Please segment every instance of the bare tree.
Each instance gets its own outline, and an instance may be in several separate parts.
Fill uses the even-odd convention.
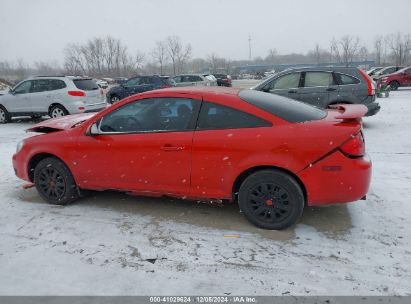
[[[35,62],[34,63],[34,69],[36,74],[39,75],[55,75],[62,74],[62,69],[59,65],[57,61],[52,61],[48,62],[42,61],[37,61]]]
[[[97,37],[89,40],[83,44],[70,44],[64,49],[65,59],[65,68],[69,73],[76,74],[85,74],[95,76],[118,76],[120,75],[129,76],[136,73],[141,68],[144,61],[144,54],[138,52],[134,55],[130,55],[127,46],[123,45],[120,40],[107,36],[108,37],[101,38]]]
[[[212,73],[215,73],[219,67],[219,62],[220,58],[218,58],[218,57],[215,53],[211,53],[207,58],[207,61],[210,67]]]
[[[170,59],[172,63],[173,70],[173,74],[175,75],[183,70],[184,65],[191,57],[191,53],[192,49],[190,44],[188,44],[184,47],[182,46],[181,39],[177,36],[170,36],[166,38],[167,51]]]
[[[265,61],[272,64],[276,64],[278,59],[277,56],[278,58],[278,53],[276,49],[274,48],[270,48],[268,51],[268,55],[266,56]]]
[[[382,36],[377,36],[375,40],[374,41],[374,48],[376,63],[377,65],[381,65],[382,61],[382,58],[384,51],[385,46],[384,39]]]
[[[153,50],[151,54],[154,60],[160,67],[160,75],[164,74],[163,73],[163,67],[167,60],[167,46],[165,42],[163,41],[157,41]]]
[[[343,63],[345,66],[349,66],[353,62],[354,58],[358,55],[360,48],[360,41],[358,37],[351,36],[345,35],[338,41],[334,38],[332,39],[331,44],[331,50],[334,56],[339,63]]]
[[[83,58],[81,50],[81,46],[78,44],[70,43],[64,50],[64,55],[65,59],[64,62],[64,66],[66,70],[69,74],[79,75],[80,74],[86,74],[86,65]]]
[[[391,55],[396,65],[402,65],[407,63],[409,54],[411,50],[411,38],[410,34],[404,35],[400,33],[396,33],[398,34],[392,34],[387,37],[387,44],[391,51]]]
[[[367,47],[365,46],[363,46],[359,48],[358,52],[358,56],[360,60],[366,61],[368,58],[369,53]]]
[[[317,42],[314,48],[313,53],[316,63],[319,64],[321,61],[321,49],[318,43]]]

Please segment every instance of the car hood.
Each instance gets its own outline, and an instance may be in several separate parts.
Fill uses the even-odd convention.
[[[80,114],[70,115],[46,120],[35,125],[26,131],[30,132],[49,133],[54,132],[66,130],[70,129],[82,123],[97,114],[95,113],[84,113]]]

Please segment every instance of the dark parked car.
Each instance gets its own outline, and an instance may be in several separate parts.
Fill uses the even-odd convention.
[[[253,89],[283,96],[304,102],[315,106],[319,108],[326,108],[334,104],[364,104],[368,109],[366,116],[370,116],[375,114],[380,110],[380,106],[375,100],[375,87],[370,77],[360,69],[352,67],[316,67],[312,68],[287,69],[287,70],[276,74],[254,87]]]
[[[139,76],[128,79],[125,83],[121,84],[110,89],[107,94],[107,99],[109,103],[114,103],[124,98],[135,94],[157,89],[166,88],[171,87],[176,85],[171,78],[155,75],[153,76]]]
[[[217,80],[217,84],[218,86],[222,86],[231,87],[232,85],[232,80],[230,75],[224,74],[213,74]]]

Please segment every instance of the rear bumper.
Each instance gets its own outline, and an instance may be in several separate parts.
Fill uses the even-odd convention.
[[[371,160],[366,156],[359,158],[348,158],[339,151],[337,151],[314,165],[303,170],[298,175],[305,186],[307,194],[307,201],[309,206],[322,205],[340,203],[345,203],[359,200],[367,194],[369,187],[371,178],[372,166]]]
[[[366,104],[366,105],[368,109],[368,111],[365,116],[371,116],[376,114],[380,111],[381,107],[378,102],[373,102],[369,104]]]

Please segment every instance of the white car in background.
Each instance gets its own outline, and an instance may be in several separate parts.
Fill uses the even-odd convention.
[[[46,115],[53,117],[57,117],[72,114],[88,112],[95,112],[105,108],[107,105],[104,92],[96,83],[93,79],[87,77],[67,76],[57,76],[42,77],[29,78],[19,83],[5,94],[0,97],[0,123],[6,123],[10,121],[12,117],[21,116],[27,116],[36,117]]]
[[[100,88],[106,89],[108,86],[108,82],[104,80],[100,79],[93,79]]]
[[[189,86],[217,86],[217,82],[216,78],[215,81],[211,78],[206,77],[201,74],[186,74],[182,75],[178,75],[172,78],[174,79],[176,87]],[[215,78],[214,75],[213,78]]]
[[[204,77],[208,79],[210,83],[209,85],[212,86],[217,86],[217,79],[214,75],[210,74],[202,74]]]

